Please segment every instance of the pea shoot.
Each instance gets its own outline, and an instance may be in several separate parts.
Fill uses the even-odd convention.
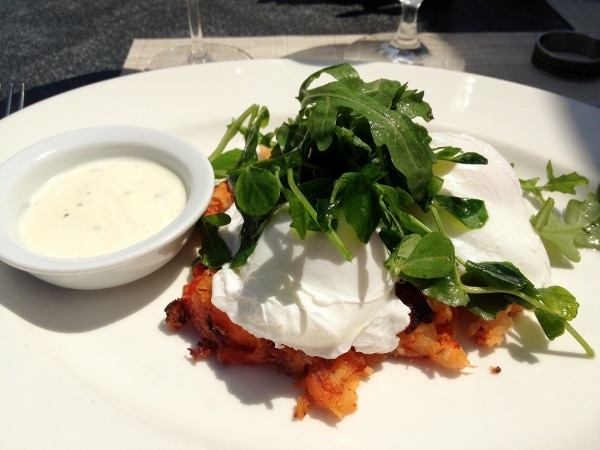
[[[251,254],[270,219],[283,204],[289,205],[292,226],[302,239],[310,232],[323,232],[348,261],[354,257],[336,231],[338,220],[342,214],[361,242],[367,243],[376,232],[390,251],[385,266],[393,275],[417,286],[427,295],[453,307],[465,307],[487,321],[514,303],[533,311],[547,337],[552,340],[568,331],[591,357],[595,352],[569,323],[577,314],[579,305],[575,297],[562,287],[537,288],[510,262],[481,262],[463,261],[456,255],[453,243],[444,233],[439,213],[445,210],[470,229],[484,227],[488,217],[484,201],[439,194],[444,180],[434,175],[432,166],[442,160],[460,164],[487,164],[483,156],[451,147],[430,148],[431,138],[422,123],[434,119],[430,105],[423,100],[424,94],[394,80],[363,81],[352,66],[341,64],[316,71],[302,83],[297,96],[300,106],[297,116],[267,134],[263,132],[269,121],[269,109],[253,104],[230,124],[224,136],[210,158],[217,177],[228,179],[243,219],[240,249],[233,255],[219,237],[217,228],[229,222],[226,214],[204,217],[200,224],[204,244],[199,255],[206,266],[217,268],[227,263],[232,267],[242,266]],[[565,221],[553,214],[553,201],[542,196],[545,191],[572,192],[575,186],[588,182],[577,174],[555,177],[549,162],[547,184],[540,186],[537,179],[521,180],[524,192],[533,196],[543,205],[531,222],[543,239],[560,247],[566,257],[574,261],[578,259],[578,247],[600,248],[599,230],[600,208],[597,194],[590,194],[583,202],[571,201]],[[241,132],[244,138],[244,147],[225,151],[230,141]],[[428,227],[414,215],[415,210],[432,216],[435,229]],[[259,149],[262,145],[271,148],[270,158],[261,158]],[[325,75],[334,79],[329,82],[321,82]]]

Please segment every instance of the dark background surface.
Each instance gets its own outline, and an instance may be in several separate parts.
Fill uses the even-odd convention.
[[[28,104],[69,89],[118,75],[134,38],[171,38],[188,36],[186,0],[0,0],[0,82],[5,84],[9,81],[26,84]],[[213,37],[232,36],[297,35],[370,33],[396,30],[401,4],[396,0],[201,0],[204,35]],[[420,30],[434,32],[484,32],[543,31],[553,29],[570,29],[569,25],[543,0],[424,0],[419,15]]]

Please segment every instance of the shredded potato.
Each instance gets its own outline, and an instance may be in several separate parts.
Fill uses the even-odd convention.
[[[524,310],[520,305],[511,305],[504,311],[499,312],[494,320],[486,321],[472,315],[472,320],[467,327],[465,331],[466,335],[474,340],[478,345],[490,348],[500,344],[504,341],[504,336],[512,327],[513,321],[510,315]]]
[[[199,263],[194,267],[191,281],[183,287],[182,296],[166,306],[166,321],[172,331],[177,331],[190,321],[201,337],[198,346],[189,351],[195,361],[214,355],[222,364],[270,364],[294,379],[301,392],[292,416],[297,419],[303,419],[312,405],[325,409],[339,420],[357,410],[358,399],[357,390],[360,381],[374,373],[373,367],[390,357],[395,357],[427,359],[443,369],[458,371],[470,366],[467,356],[457,339],[460,332],[460,324],[467,318],[468,325],[462,332],[481,346],[491,347],[502,342],[506,333],[512,326],[511,314],[518,312],[520,308],[509,308],[492,321],[486,322],[461,309],[454,309],[433,299],[426,300],[434,314],[432,322],[422,322],[412,329],[399,333],[400,342],[396,349],[388,354],[366,355],[352,350],[331,360],[310,356],[299,350],[287,347],[276,348],[273,342],[254,336],[233,322],[212,304],[212,278],[216,271],[208,269]],[[234,201],[226,183],[220,183],[216,188],[207,214],[225,211]]]

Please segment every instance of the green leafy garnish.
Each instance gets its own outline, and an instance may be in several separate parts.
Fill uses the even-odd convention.
[[[589,193],[582,202],[572,198],[568,203],[565,212],[565,222],[577,228],[574,238],[575,246],[582,248],[592,248],[600,251],[600,204],[597,193]]]
[[[520,180],[521,186],[524,192],[533,194],[542,204],[545,200],[542,192],[559,192],[569,194],[576,194],[575,188],[578,186],[587,186],[589,182],[588,179],[574,172],[568,174],[564,174],[559,176],[555,176],[551,161],[548,161],[546,168],[547,183],[538,186],[539,181],[538,177],[526,180]]]
[[[205,244],[199,253],[202,261],[210,267],[219,267],[228,262],[232,268],[242,266],[251,254],[270,219],[284,203],[289,206],[291,225],[303,240],[310,232],[323,232],[347,260],[354,257],[336,231],[339,218],[343,216],[361,242],[367,243],[376,233],[390,252],[384,265],[392,274],[421,288],[425,294],[453,307],[465,307],[486,320],[515,303],[533,311],[546,335],[552,339],[568,330],[591,356],[594,352],[568,323],[576,316],[578,304],[571,294],[559,287],[537,289],[511,262],[463,262],[456,256],[454,246],[443,230],[441,216],[450,216],[465,228],[474,229],[485,226],[488,216],[484,201],[439,194],[444,179],[433,175],[433,166],[438,160],[453,164],[488,164],[483,156],[451,147],[431,149],[428,130],[420,122],[433,120],[430,105],[423,100],[423,94],[393,80],[363,81],[352,66],[341,64],[317,71],[302,83],[297,97],[300,104],[298,114],[267,134],[260,131],[268,124],[269,112],[264,106],[252,105],[229,125],[226,133],[210,158],[216,175],[227,179],[235,195],[236,205],[243,217],[239,251],[232,255],[226,252],[216,230],[223,219],[202,219],[200,227]],[[567,215],[567,224],[578,229],[572,242],[593,242],[599,230],[590,227],[597,219],[597,197],[581,203],[573,203]],[[582,182],[577,176],[555,177],[548,165],[549,182],[541,187],[536,179],[524,181],[524,189],[540,200],[545,190],[568,190]],[[244,137],[244,148],[224,152],[228,144],[238,132]],[[543,207],[537,222],[547,233],[554,225]],[[271,157],[263,160],[259,154],[261,144],[271,148]],[[433,229],[420,220],[425,214],[431,217],[426,223],[435,224]]]
[[[202,241],[202,245],[199,251],[199,260],[206,266],[213,269],[222,267],[222,265],[228,262],[232,259],[231,251],[225,242],[218,233],[218,229],[222,226],[229,224],[231,220],[227,214],[223,213],[216,213],[202,216],[198,223],[198,228]]]
[[[451,162],[469,164],[487,164],[487,159],[483,156],[477,153],[471,152],[464,152],[460,149],[455,147],[441,147],[443,148],[433,150],[437,161],[438,160],[443,160]]]
[[[483,201],[476,199],[458,198],[458,197],[442,195],[436,195],[433,199],[433,204],[441,207],[451,214],[468,228],[473,229],[481,228],[486,222],[488,218],[487,210]]]
[[[592,248],[600,250],[600,204],[596,193],[590,192],[582,202],[576,199],[570,199],[563,214],[555,210],[555,198],[543,196],[545,192],[556,192],[574,195],[576,186],[588,186],[588,179],[574,172],[556,177],[550,160],[546,167],[546,173],[548,180],[545,184],[539,184],[539,178],[520,180],[523,191],[530,194],[540,202],[541,206],[538,212],[531,221],[535,229],[542,238],[544,242],[570,261],[577,262],[581,259],[579,248]]]

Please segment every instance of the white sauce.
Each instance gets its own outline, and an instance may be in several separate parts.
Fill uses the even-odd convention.
[[[150,160],[132,157],[116,157],[91,161],[75,167],[56,176],[46,182],[32,195],[19,220],[18,231],[22,243],[33,251],[44,255],[62,258],[82,258],[96,256],[120,250],[144,240],[169,225],[182,211],[187,200],[185,188],[182,182],[173,172]]]

